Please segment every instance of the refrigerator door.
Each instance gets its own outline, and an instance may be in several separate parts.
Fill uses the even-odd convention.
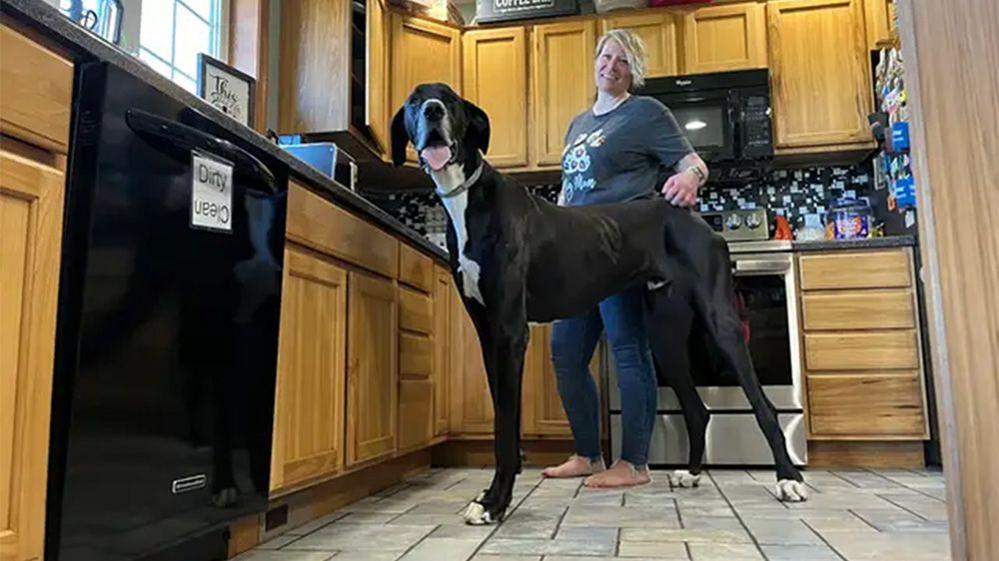
[[[185,106],[113,66],[93,65],[82,70],[67,202],[66,245],[60,303],[47,539],[48,558],[62,561],[139,559],[174,547],[238,517],[265,510],[267,502],[280,303],[287,172],[222,139]]]

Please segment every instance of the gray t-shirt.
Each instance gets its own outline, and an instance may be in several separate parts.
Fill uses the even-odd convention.
[[[561,204],[572,206],[626,201],[654,196],[677,162],[694,150],[682,133],[673,115],[667,107],[654,98],[632,95],[610,112],[596,117],[590,108],[573,119],[566,134],[562,160],[562,183]]]

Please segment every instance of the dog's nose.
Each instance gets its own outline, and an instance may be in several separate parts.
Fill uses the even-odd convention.
[[[444,109],[442,105],[438,103],[428,103],[423,110],[424,118],[429,121],[438,121],[442,119],[444,115]]]

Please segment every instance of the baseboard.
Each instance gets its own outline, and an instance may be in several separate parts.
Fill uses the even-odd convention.
[[[815,468],[832,467],[897,468],[921,468],[925,466],[923,441],[808,441],[808,465]]]
[[[433,447],[432,466],[437,467],[478,467],[495,465],[494,443],[492,438],[483,439],[450,440]],[[542,467],[563,462],[574,450],[573,441],[566,439],[534,439],[521,441],[526,455],[525,465],[535,467]]]

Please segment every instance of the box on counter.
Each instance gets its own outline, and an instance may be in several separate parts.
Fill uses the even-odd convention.
[[[426,17],[459,26],[465,26],[464,19],[457,7],[451,0],[387,0],[388,4],[409,14]]]
[[[299,143],[295,136],[282,137],[280,147],[326,176],[353,190],[355,189],[357,176],[357,165],[351,156],[338,148],[336,144],[329,142]]]
[[[476,23],[483,23],[552,17],[578,14],[579,6],[577,0],[476,0]]]

